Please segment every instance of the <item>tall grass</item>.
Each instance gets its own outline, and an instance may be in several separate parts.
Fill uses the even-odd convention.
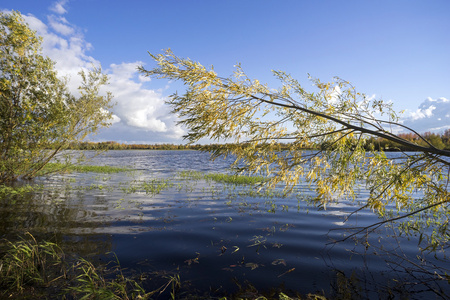
[[[0,260],[0,276],[1,280],[0,285],[4,291],[14,290],[20,293],[27,287],[41,287],[46,285],[50,282],[57,279],[48,272],[51,270],[60,269],[55,266],[62,265],[63,252],[56,244],[49,242],[38,243],[32,235],[28,233],[28,239],[23,239],[14,243],[6,241],[6,251],[2,256]]]
[[[98,267],[96,267],[90,262],[85,259],[81,258],[77,264],[73,268],[79,275],[72,281],[72,285],[63,290],[68,294],[72,295],[76,298],[81,297],[80,299],[122,299],[126,300],[131,299],[147,299],[154,293],[146,293],[142,286],[132,279],[126,278],[122,272],[119,261],[116,256],[116,266],[113,268],[116,274],[116,278],[112,279],[106,279],[105,276]]]
[[[70,295],[69,299],[148,299],[152,293],[146,293],[139,283],[124,276],[117,258],[114,267],[104,271],[101,267],[97,267],[87,260],[79,258],[74,264],[67,260],[62,250],[57,244],[45,241],[39,243],[29,232],[26,237],[16,242],[4,241],[2,245],[3,251],[0,252],[0,298],[21,299],[42,299],[55,298],[56,294],[64,295],[63,299]],[[106,278],[105,273],[116,275],[114,279]]]

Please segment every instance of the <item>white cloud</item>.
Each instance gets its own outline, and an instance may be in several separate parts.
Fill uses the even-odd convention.
[[[143,76],[137,72],[137,66],[144,63],[139,62],[111,64],[109,68],[103,68],[110,78],[110,83],[103,92],[110,91],[114,97],[113,101],[117,103],[113,110],[112,128],[105,129],[98,135],[101,140],[103,135],[107,140],[116,140],[124,142],[132,140],[139,140],[143,142],[167,142],[179,140],[185,131],[176,125],[176,118],[165,103],[161,92],[143,86],[150,82],[150,78]],[[31,28],[37,31],[37,34],[43,37],[42,49],[44,54],[56,62],[55,68],[60,76],[65,76],[69,78],[69,88],[72,93],[77,94],[81,79],[78,73],[81,69],[90,69],[93,65],[97,66],[101,63],[87,53],[93,46],[85,40],[84,36],[80,30],[61,16],[49,15],[45,23],[31,14],[23,17]],[[67,13],[64,6],[68,1],[59,1],[50,9],[59,14]]]
[[[326,96],[326,98],[328,102],[330,105],[334,105],[338,103],[339,101],[339,97],[340,97],[342,93],[340,87],[336,85]]]
[[[42,48],[43,54],[49,57],[56,62],[55,68],[60,76],[66,76],[70,79],[69,86],[70,91],[75,94],[79,92],[77,89],[81,82],[81,78],[77,75],[82,68],[87,69],[94,65],[100,65],[99,61],[85,53],[92,48],[91,44],[84,40],[84,36],[64,18],[56,17],[52,15],[48,16],[49,26],[31,14],[23,17],[31,28],[35,30],[39,36],[43,37]]]
[[[138,77],[140,82],[147,82],[151,81],[151,78],[147,76],[145,76],[141,74],[140,73],[139,77]]]
[[[53,4],[50,8],[50,10],[58,14],[63,14],[67,13],[67,11],[64,7],[64,5],[66,5],[68,1],[69,0],[61,0],[54,3]]]
[[[120,117],[117,117],[119,116],[113,114],[112,117],[111,122],[110,120],[111,124],[113,124],[117,123],[121,121]]]
[[[110,84],[108,88],[115,96],[117,104],[114,110],[116,115],[120,117],[126,124],[132,127],[137,127],[147,131],[164,132],[168,132],[168,126],[160,119],[165,115],[169,113],[164,105],[164,100],[161,94],[156,91],[144,88],[141,82],[137,82],[132,79],[138,77],[136,68],[143,62],[136,62],[134,63],[123,63],[119,65],[111,64],[110,77]]]
[[[49,24],[56,32],[66,36],[74,33],[74,28],[70,26],[67,20],[63,17],[57,17],[53,15],[49,15],[48,18]]]
[[[403,121],[403,124],[419,132],[428,132],[426,131],[438,132],[442,131],[450,127],[450,100],[442,97],[437,99],[433,99],[429,97],[421,104],[417,110],[413,111],[407,110],[405,113],[406,117]]]

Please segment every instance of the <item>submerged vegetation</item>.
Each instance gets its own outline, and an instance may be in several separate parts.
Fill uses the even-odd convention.
[[[211,294],[196,294],[189,286],[189,282],[182,282],[178,273],[157,272],[148,274],[141,274],[125,270],[121,268],[118,258],[114,256],[109,263],[95,263],[72,252],[68,254],[61,246],[54,242],[44,241],[38,242],[34,236],[27,232],[25,236],[14,242],[5,240],[0,241],[0,296],[18,299],[38,299],[58,296],[64,299],[208,299],[212,297],[219,299],[253,298],[266,299],[323,299],[320,295],[314,295],[292,298],[282,289],[272,289],[268,291],[259,291],[249,283],[242,283],[236,282],[237,291],[233,292],[223,290],[211,291]],[[227,174],[207,173],[192,171],[183,171],[170,180],[157,178],[145,180],[133,180],[129,182],[121,182],[116,185],[103,185],[91,184],[85,187],[88,191],[92,189],[113,191],[117,190],[127,194],[144,194],[150,196],[155,196],[163,191],[173,187],[177,184],[179,190],[180,180],[184,183],[184,189],[193,187],[194,183],[200,181],[211,184],[215,182],[228,186],[245,186],[245,190],[239,189],[240,193],[252,194],[252,190],[262,197],[254,188],[258,183],[266,179],[262,177],[240,176]],[[19,196],[23,197],[28,193],[42,191],[43,187],[39,185],[28,184],[16,187],[4,186],[0,190],[1,195],[7,198]],[[70,168],[70,172],[91,172],[110,173],[114,171],[120,172],[128,169],[115,168],[111,169],[92,166]],[[65,182],[75,191],[82,187],[75,181]],[[159,282],[159,287],[145,288],[146,282]],[[257,244],[256,240],[250,240],[249,248]],[[52,164],[48,166],[58,168],[58,164]],[[105,255],[111,258],[111,253]],[[244,208],[246,204],[239,204]],[[123,208],[119,204],[116,208]],[[227,191],[231,194],[233,189]],[[226,222],[232,222],[231,218]]]
[[[209,180],[217,182],[238,185],[254,185],[263,183],[268,180],[267,177],[259,176],[251,176],[231,174],[219,173],[208,173],[208,174],[196,171],[183,171],[179,172],[178,171],[179,177],[185,179],[198,180],[202,179]]]
[[[298,203],[293,203],[292,198],[287,198],[282,188],[274,189],[261,188],[260,184],[265,181],[266,177],[236,175],[232,174],[203,172],[189,170],[176,172],[172,177],[150,177],[137,171],[122,174],[108,173],[82,174],[87,170],[103,170],[94,168],[72,169],[73,173],[46,180],[61,180],[61,190],[54,186],[28,185],[4,188],[4,199],[15,200],[24,199],[33,194],[43,195],[53,193],[55,197],[54,207],[65,210],[64,201],[69,201],[71,192],[75,198],[85,199],[88,194],[99,200],[93,205],[105,205],[93,211],[83,209],[75,213],[90,217],[92,223],[102,219],[101,215],[105,209],[112,210],[110,217],[126,209],[118,218],[136,225],[136,233],[142,230],[166,231],[180,223],[175,211],[175,206],[192,207],[196,209],[214,209],[214,205],[208,205],[209,201],[222,202],[221,211],[209,217],[212,221],[213,231],[217,230],[217,241],[211,241],[211,246],[219,252],[211,256],[235,258],[240,262],[229,262],[224,269],[228,272],[257,272],[276,267],[275,278],[287,277],[296,270],[285,257],[274,257],[267,263],[250,258],[248,250],[259,257],[287,246],[278,240],[279,235],[295,230],[294,224],[276,222],[264,228],[257,228],[255,233],[243,242],[223,240],[219,229],[224,226],[239,226],[244,219],[276,213],[283,214],[275,220],[284,221],[283,216],[291,211],[302,210],[299,203],[304,201],[308,193],[304,190],[298,191]],[[205,267],[206,253],[186,254],[189,258],[175,268],[161,270],[152,268],[143,272],[138,267],[134,269],[122,268],[118,258],[111,254],[103,254],[102,260],[95,259],[91,256],[83,257],[81,253],[72,249],[73,244],[54,242],[52,237],[38,239],[29,235],[16,242],[2,241],[0,247],[0,275],[5,279],[1,284],[1,297],[27,298],[30,294],[33,299],[46,298],[50,295],[60,294],[63,299],[138,299],[326,299],[349,299],[365,295],[358,284],[358,280],[337,272],[331,292],[311,289],[312,294],[298,292],[280,287],[268,286],[266,290],[259,289],[249,282],[235,280],[235,289],[211,288],[208,293],[203,290],[197,291],[190,279],[184,275],[195,266]],[[138,226],[147,219],[152,217],[155,221]],[[96,225],[108,230],[102,220]],[[65,217],[71,215],[67,211],[62,223],[71,222]],[[167,201],[173,194],[175,201]],[[39,196],[41,202],[46,197]],[[100,212],[100,217],[93,212]],[[23,265],[22,270],[16,265]],[[236,214],[228,213],[236,210]]]
[[[134,182],[125,187],[120,188],[126,193],[136,193],[143,192],[146,194],[154,195],[158,194],[163,190],[164,190],[173,186],[173,182],[172,184],[169,180],[163,179],[150,179],[152,180]]]
[[[102,173],[116,173],[123,172],[132,171],[133,169],[123,167],[105,166],[83,165],[64,164],[60,163],[48,163],[43,170],[44,173],[70,172],[80,172],[87,173],[85,172]]]
[[[0,197],[4,197],[14,195],[24,195],[22,194],[33,192],[41,189],[44,187],[37,185],[29,185],[29,184],[21,186],[14,187],[2,184],[0,184]]]
[[[209,180],[213,180],[217,182],[222,182],[232,184],[242,185],[246,185],[250,184],[253,185],[257,184],[261,184],[266,181],[267,181],[267,178],[259,176],[249,176],[237,175],[221,174],[213,173],[211,174],[207,174],[206,173],[205,178]]]
[[[238,291],[231,294],[224,291],[212,291],[208,294],[196,294],[183,287],[189,287],[188,283],[182,282],[179,274],[158,273],[148,274],[138,274],[126,273],[115,254],[106,254],[114,258],[107,263],[99,263],[95,264],[82,257],[70,257],[55,243],[46,241],[42,242],[37,242],[34,236],[29,233],[18,242],[1,241],[0,248],[0,297],[19,299],[47,299],[51,298],[66,299],[92,299],[105,300],[116,299],[120,300],[137,299],[233,299],[282,299],[286,300],[301,299],[322,300],[327,298],[318,294],[310,294],[303,296],[297,294],[293,297],[289,296],[281,289],[273,289],[266,291],[259,291],[249,283],[242,285],[236,281]],[[144,288],[145,281],[155,280],[161,283],[159,287],[149,291]]]

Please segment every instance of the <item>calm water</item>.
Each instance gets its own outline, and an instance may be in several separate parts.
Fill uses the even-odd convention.
[[[404,258],[413,259],[419,254],[416,240],[396,239],[388,229],[383,229],[369,237],[372,246],[367,249],[350,240],[336,244],[329,244],[333,239],[340,240],[348,233],[344,227],[369,225],[379,220],[369,211],[361,211],[344,224],[344,216],[355,210],[356,206],[346,202],[321,210],[307,205],[304,199],[314,195],[308,187],[299,185],[295,194],[284,198],[278,189],[266,194],[256,194],[253,187],[228,185],[180,175],[179,171],[197,171],[207,173],[229,173],[230,160],[209,161],[209,154],[193,151],[110,151],[92,159],[91,165],[128,166],[138,171],[108,175],[91,173],[81,174],[76,173],[37,179],[35,184],[44,184],[43,190],[27,197],[2,199],[0,203],[0,236],[12,239],[28,231],[41,238],[57,240],[73,252],[86,257],[91,257],[112,251],[117,255],[123,268],[155,275],[179,273],[182,281],[191,283],[189,289],[207,293],[213,287],[225,291],[236,290],[235,280],[241,283],[247,281],[259,289],[281,286],[304,293],[321,292],[332,293],[344,277],[359,279],[351,282],[364,291],[363,297],[387,298],[387,287],[394,291],[398,285],[411,292],[427,290],[427,286],[414,287],[411,275],[411,266]],[[142,188],[142,182],[167,183],[159,193],[153,193]],[[431,263],[450,268],[447,260],[437,260],[431,255],[426,256],[429,268]],[[449,285],[434,286],[450,296]],[[425,298],[425,293],[410,293],[410,298]],[[148,279],[147,286],[153,289],[158,284]],[[365,191],[361,189],[360,200],[364,199]],[[413,276],[422,276],[419,272]]]

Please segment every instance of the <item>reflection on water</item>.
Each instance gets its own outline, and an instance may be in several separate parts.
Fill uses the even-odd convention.
[[[330,207],[325,211],[307,206],[303,199],[313,194],[306,186],[297,186],[298,193],[285,197],[277,190],[259,194],[249,186],[224,185],[200,179],[180,177],[178,171],[227,172],[232,160],[209,161],[209,154],[193,151],[110,151],[92,159],[89,164],[133,167],[137,172],[113,174],[75,173],[37,179],[35,183],[44,185],[44,189],[21,196],[10,196],[0,199],[0,235],[12,240],[28,231],[37,237],[62,243],[64,247],[82,256],[86,256],[114,251],[120,260],[122,266],[142,272],[151,272],[161,270],[180,272],[182,280],[189,280],[195,289],[206,292],[211,287],[221,287],[226,290],[235,288],[233,277],[242,282],[246,280],[263,289],[284,284],[286,289],[293,289],[303,293],[330,291],[330,284],[336,281],[336,269],[347,275],[357,272],[365,288],[375,292],[365,295],[376,297],[385,293],[380,287],[394,288],[405,279],[407,274],[398,267],[394,273],[392,267],[401,263],[403,259],[390,250],[401,250],[404,257],[414,258],[417,254],[417,241],[396,240],[383,229],[369,237],[369,242],[375,247],[366,249],[350,240],[334,245],[326,245],[332,240],[341,240],[347,232],[338,229],[344,226],[362,226],[374,223],[378,219],[369,211],[362,211],[345,223],[343,217],[355,210],[355,205],[345,202]],[[448,268],[448,261],[438,262],[430,255],[427,259]],[[159,190],[154,187],[161,182],[171,182]],[[377,255],[358,255],[363,253],[371,254],[377,250]],[[387,256],[391,260],[390,265],[385,262]]]

